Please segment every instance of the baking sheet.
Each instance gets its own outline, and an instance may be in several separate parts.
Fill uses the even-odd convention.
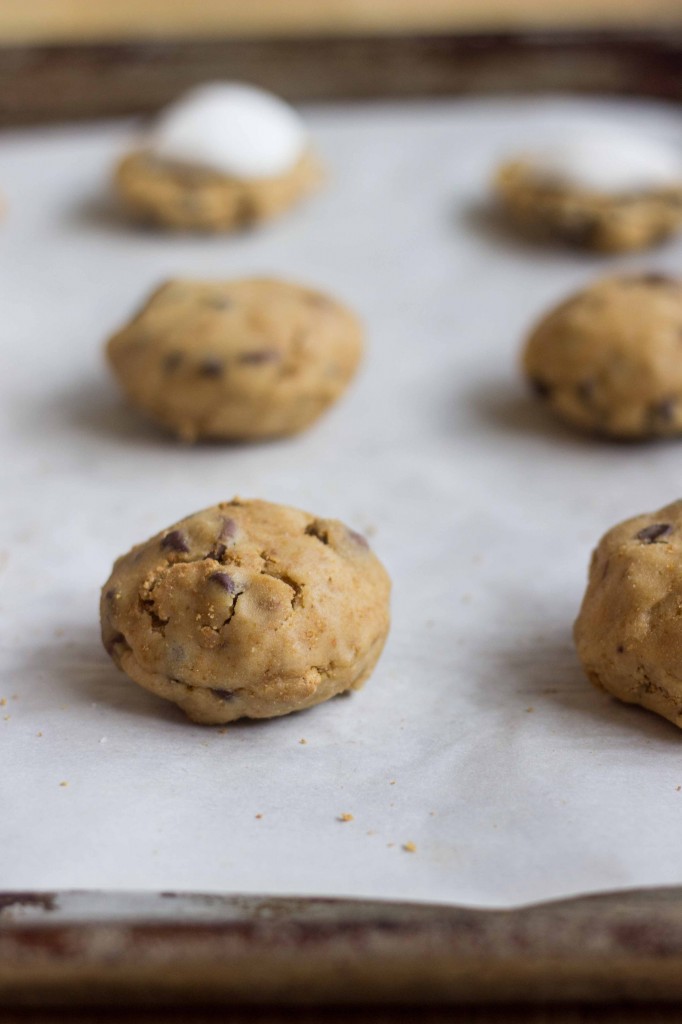
[[[507,99],[315,108],[306,115],[333,175],[328,188],[300,211],[258,232],[234,238],[183,238],[138,231],[120,220],[105,201],[106,174],[131,133],[129,123],[27,131],[0,136],[0,185],[9,207],[0,229],[1,418],[0,721],[0,889],[101,888],[324,894],[504,905],[599,889],[682,883],[682,734],[648,713],[616,704],[588,686],[576,662],[569,633],[582,594],[590,548],[611,523],[681,496],[682,448],[678,443],[626,448],[581,438],[553,423],[526,395],[515,365],[521,337],[543,310],[597,273],[640,267],[679,271],[682,244],[614,261],[537,248],[512,238],[485,210],[486,181],[498,156],[585,119],[604,119],[678,139],[681,128],[674,108],[630,102]],[[393,626],[385,656],[364,691],[293,717],[217,730],[190,725],[175,708],[142,691],[118,673],[99,646],[97,594],[116,556],[178,518],[236,494],[294,504],[367,532],[394,579]],[[348,395],[316,428],[299,438],[256,446],[185,448],[166,438],[125,409],[102,363],[102,342],[166,275],[234,276],[269,272],[327,288],[357,308],[367,322],[368,350],[363,372]]]

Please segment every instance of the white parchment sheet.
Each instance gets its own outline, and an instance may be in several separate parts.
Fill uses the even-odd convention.
[[[136,230],[116,217],[104,200],[108,168],[129,137],[130,124],[20,131],[0,136],[0,187],[8,206],[0,228],[1,461],[0,732],[0,889],[76,887],[352,895],[504,905],[605,888],[682,883],[682,732],[646,712],[617,705],[583,680],[570,636],[592,546],[611,523],[682,495],[682,444],[619,446],[583,439],[556,425],[526,395],[516,364],[525,329],[549,306],[598,273],[637,268],[680,271],[682,244],[614,261],[538,248],[513,239],[483,209],[488,174],[499,156],[587,118],[622,123],[677,139],[680,128],[675,108],[649,104],[555,100],[462,101],[314,108],[306,116],[330,168],[329,188],[292,215],[244,237],[182,238]],[[182,516],[236,494],[290,503],[367,531],[394,580],[393,625],[385,656],[364,691],[297,716],[218,731],[196,726],[118,673],[99,646],[98,592],[116,556]],[[329,289],[359,310],[368,327],[367,360],[353,389],[319,425],[301,438],[255,446],[186,448],[163,436],[124,407],[102,361],[102,342],[166,275],[225,277],[273,273]]]

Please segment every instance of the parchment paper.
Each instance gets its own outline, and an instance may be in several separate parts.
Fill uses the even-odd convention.
[[[682,245],[611,261],[538,248],[511,237],[484,209],[487,180],[498,157],[585,118],[618,122],[678,138],[677,112],[671,107],[592,101],[469,100],[425,104],[342,106],[306,111],[315,138],[331,169],[328,188],[299,211],[256,233],[234,238],[183,238],[135,230],[108,207],[104,191],[109,168],[130,137],[131,124],[29,130],[0,137],[0,186],[9,206],[0,230],[2,481],[0,720],[0,889],[97,887],[347,895],[505,905],[597,889],[682,882],[682,733],[653,715],[614,703],[585,682],[570,637],[593,544],[611,523],[681,496],[682,444],[616,446],[583,439],[556,425],[526,395],[516,365],[523,333],[546,308],[600,272],[642,267],[679,272]],[[290,503],[367,531],[394,579],[393,626],[385,656],[364,691],[290,718],[217,730],[189,725],[177,710],[127,681],[106,658],[98,637],[98,591],[117,555],[184,515],[237,494]],[[102,342],[166,275],[227,276],[274,273],[328,289],[358,309],[367,323],[369,353],[351,393],[314,429],[300,438],[257,446],[183,448],[125,409],[102,362]]]

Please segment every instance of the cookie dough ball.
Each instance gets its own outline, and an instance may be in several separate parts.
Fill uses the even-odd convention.
[[[155,421],[184,439],[247,440],[293,434],[306,428],[345,390],[359,363],[362,350],[362,329],[355,315],[339,303],[315,290],[276,280],[248,279],[228,282],[171,281],[154,292],[141,312],[108,342],[107,352],[110,365],[131,402]]]
[[[625,702],[639,704],[682,726],[682,630],[680,626],[682,610],[682,501],[678,501],[654,513],[641,515],[617,525],[603,537],[592,557],[588,586],[574,630],[578,655],[588,677],[593,683]]]
[[[642,249],[660,241],[682,227],[682,157],[673,149],[649,137],[601,131],[569,135],[562,144],[535,151],[503,163],[496,176],[495,189],[505,211],[521,233],[540,239],[561,241],[575,246],[606,253]]]
[[[322,520],[302,511],[270,503],[234,499],[188,517],[119,558],[101,594],[102,643],[114,661],[134,682],[177,704],[194,721],[206,724],[225,723],[242,717],[269,718],[304,709],[362,685],[376,665],[389,629],[389,577],[362,537],[336,520]]]
[[[534,391],[558,417],[579,428],[619,439],[639,439],[670,436],[682,433],[682,282],[658,273],[604,280],[578,293],[544,317],[529,337],[523,357],[523,365]]]
[[[317,188],[323,177],[320,164],[312,150],[304,124],[296,112],[276,96],[247,84],[224,82],[197,87],[164,111],[142,146],[125,157],[116,169],[115,186],[124,204],[135,219],[173,229],[221,232],[234,230],[274,217]]]

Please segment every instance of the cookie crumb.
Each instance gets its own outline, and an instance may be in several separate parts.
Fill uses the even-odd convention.
[[[392,780],[390,780],[389,784],[392,786],[396,784],[396,780],[394,779]]]
[[[414,842],[410,841],[402,844],[402,851],[410,853],[415,853],[417,848]]]
[[[534,707],[532,706],[525,708],[526,713],[530,713],[534,712]]]
[[[4,721],[6,722],[10,721],[11,716],[8,714],[4,716]]]
[[[255,818],[259,820],[263,818],[263,814],[261,813],[257,813],[255,816]]]
[[[36,735],[38,737],[42,737],[43,735],[42,731],[38,731]]]
[[[7,701],[6,698],[0,698],[0,707],[4,707],[7,705]]]
[[[340,822],[349,822],[354,820],[354,816],[349,813],[343,813],[337,816],[337,820]]]
[[[307,744],[307,740],[305,738],[301,738],[299,741],[300,746],[301,745],[305,745]]]
[[[677,793],[678,792],[682,790],[682,785],[678,785],[676,788]]]
[[[68,781],[61,781],[59,784],[60,788],[66,788],[68,785]]]

